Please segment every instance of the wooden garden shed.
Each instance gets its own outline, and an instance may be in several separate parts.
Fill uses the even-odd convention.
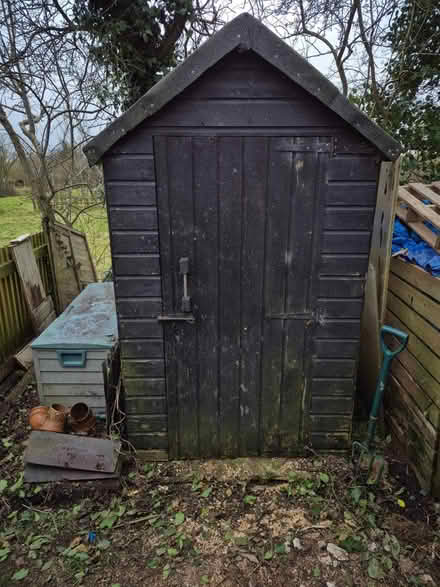
[[[136,448],[152,450],[158,458],[299,454],[308,446],[329,450],[346,449],[350,444],[353,400],[359,354],[360,324],[370,247],[373,242],[377,286],[373,295],[379,307],[387,260],[392,206],[393,162],[399,156],[399,145],[349,102],[324,76],[257,20],[245,13],[232,20],[84,148],[90,164],[103,163],[109,222],[129,440]]]

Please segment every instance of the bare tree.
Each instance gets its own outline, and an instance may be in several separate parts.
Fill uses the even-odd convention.
[[[377,100],[377,108],[381,107],[382,86],[386,81],[385,62],[391,48],[387,35],[391,21],[399,5],[399,0],[279,0],[269,3],[258,0],[245,0],[243,5],[249,7],[263,20],[267,22],[293,44],[304,55],[310,59],[324,58],[344,95],[369,87]]]
[[[0,135],[0,196],[15,195],[15,187],[11,175],[11,171],[15,161],[15,157],[13,156],[13,152],[8,143],[2,135]]]
[[[32,198],[42,217],[54,221],[57,216],[68,224],[74,223],[79,211],[74,215],[66,213],[66,206],[60,206],[63,196],[71,200],[73,187],[87,186],[84,167],[78,164],[77,152],[97,124],[104,124],[106,112],[93,99],[95,87],[99,82],[99,71],[90,63],[87,46],[79,33],[75,29],[69,16],[69,1],[63,6],[56,0],[52,2],[40,2],[36,0],[0,0],[0,15],[3,24],[0,29],[0,123],[7,135],[20,163],[32,193]],[[54,166],[60,166],[60,147],[66,143],[66,135],[70,148],[61,164],[69,167],[65,185],[55,185],[53,176]]]

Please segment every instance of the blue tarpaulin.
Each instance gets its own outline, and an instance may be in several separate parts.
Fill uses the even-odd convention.
[[[436,277],[440,276],[440,255],[425,242],[415,233],[404,225],[400,220],[396,218],[394,228],[392,244],[392,254],[396,253],[404,248],[408,251],[404,255],[408,260],[429,272]],[[424,223],[434,232],[440,235],[440,231],[428,223]]]

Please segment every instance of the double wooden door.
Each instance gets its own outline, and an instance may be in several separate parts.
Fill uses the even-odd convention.
[[[155,138],[163,307],[162,322],[164,326],[170,457],[245,456],[263,454],[295,454],[302,443],[306,397],[307,356],[314,323],[321,209],[329,145],[323,138],[213,136],[160,136]]]

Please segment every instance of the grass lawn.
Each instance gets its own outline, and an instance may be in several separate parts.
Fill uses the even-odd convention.
[[[11,197],[0,197],[0,247],[7,245],[13,239],[20,235],[28,233],[32,234],[41,231],[41,219],[38,212],[33,210],[32,202],[29,197],[22,195]],[[92,256],[93,256],[99,279],[102,278],[111,265],[106,208],[98,206],[88,211],[75,224],[75,228],[85,233],[87,237]]]

